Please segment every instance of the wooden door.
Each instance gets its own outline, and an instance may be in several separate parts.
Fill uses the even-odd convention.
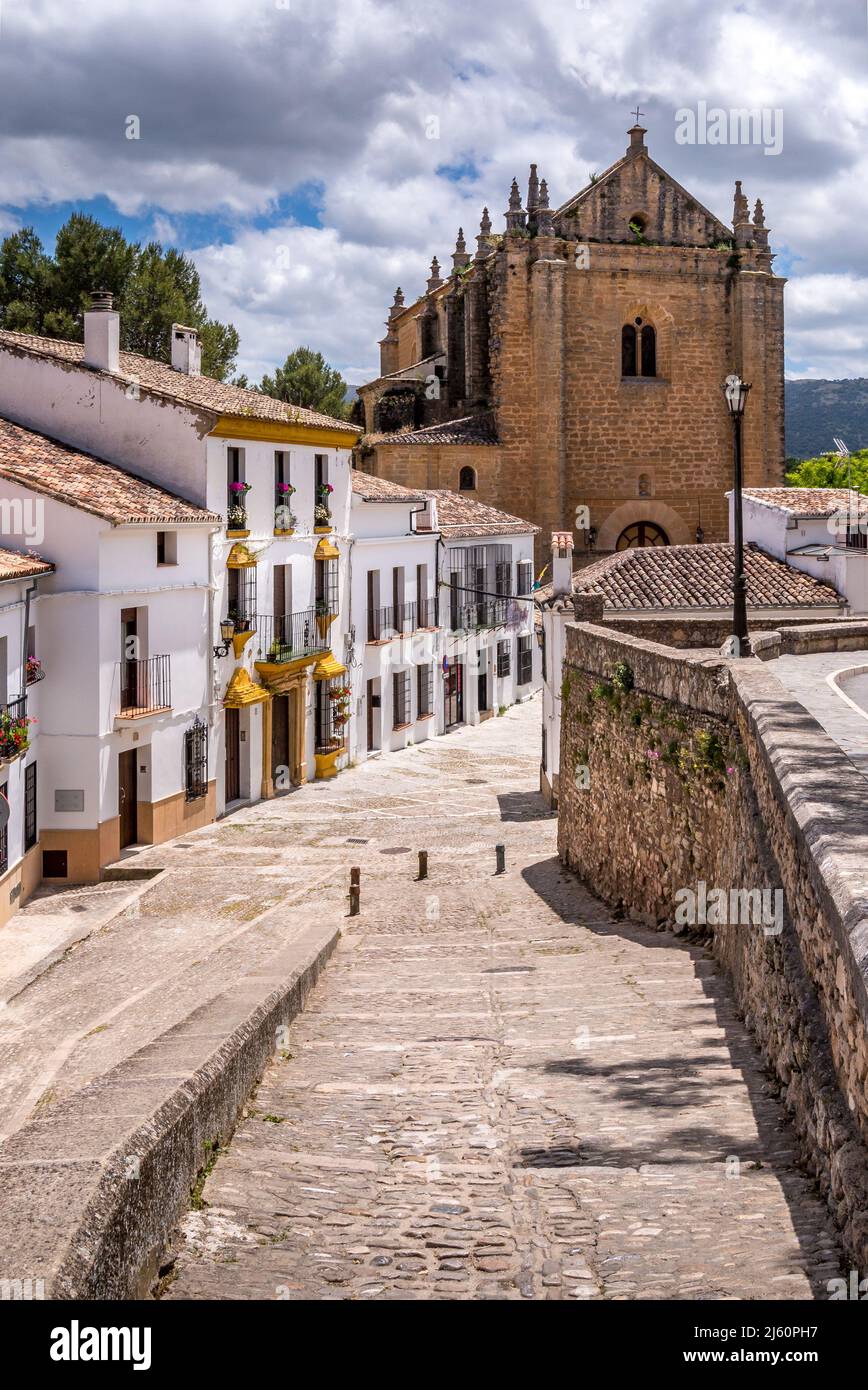
[[[226,803],[239,799],[240,795],[240,718],[239,709],[225,709],[225,730],[226,746],[225,769],[225,799]]]
[[[133,749],[119,754],[118,765],[119,793],[120,845],[121,849],[138,842],[137,817],[137,750]]]
[[[288,777],[291,781],[290,762],[290,737],[289,696],[284,694],[272,696],[272,777],[281,789],[286,789]]]
[[[375,682],[369,678],[366,685],[367,738],[367,752],[373,751],[375,747],[374,734],[374,690]]]
[[[463,665],[459,663],[452,663],[446,674],[444,684],[445,708],[445,722],[447,727],[463,722]]]

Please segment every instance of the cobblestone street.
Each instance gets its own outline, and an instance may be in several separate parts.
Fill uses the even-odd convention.
[[[540,710],[535,700],[485,724],[373,762],[239,817],[254,835],[277,832],[306,857],[362,866],[362,906],[272,1063],[228,1147],[220,1153],[175,1245],[176,1264],[163,1296],[171,1299],[442,1298],[769,1299],[827,1297],[825,1282],[841,1272],[837,1243],[825,1208],[794,1164],[794,1140],[711,953],[615,918],[557,864],[554,822],[536,793]],[[430,850],[430,878],[415,882],[417,849]],[[507,873],[496,877],[494,845],[506,844]]]

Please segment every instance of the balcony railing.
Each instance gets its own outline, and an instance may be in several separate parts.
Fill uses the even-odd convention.
[[[318,622],[315,608],[278,617],[259,615],[255,618],[257,638],[256,660],[274,663],[289,662],[329,649],[328,628]]]
[[[27,706],[26,692],[14,700],[0,705],[0,761],[5,762],[14,760],[29,748]]]
[[[394,637],[410,633],[417,628],[417,606],[415,602],[392,605],[380,609],[368,610],[368,642],[387,641]]]
[[[167,653],[144,659],[125,659],[119,663],[120,689],[120,706],[117,717],[131,719],[171,709],[171,657]]]
[[[426,628],[432,628],[436,626],[436,606],[434,597],[428,597],[417,600],[417,627],[421,629]]]
[[[519,617],[513,611],[516,606],[513,600],[506,597],[493,599],[487,598],[469,603],[458,603],[453,595],[450,607],[450,630],[455,631],[470,631],[482,628],[488,629],[517,622]]]

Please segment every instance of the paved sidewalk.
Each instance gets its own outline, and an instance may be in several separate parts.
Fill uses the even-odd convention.
[[[846,754],[862,775],[868,775],[868,718],[852,708],[827,682],[827,677],[834,672],[868,664],[868,650],[857,650],[799,655],[785,655],[766,663],[770,671],[819,723]],[[843,687],[850,698],[868,710],[868,678],[861,675]]]
[[[794,1164],[794,1142],[724,980],[708,952],[615,918],[557,864],[554,821],[537,797],[539,708],[535,701],[485,725],[380,760],[265,811],[259,825],[281,827],[362,868],[362,906],[250,1104],[247,1116],[204,1184],[204,1205],[186,1217],[166,1298],[375,1299],[403,1298],[766,1299],[826,1297],[826,1280],[839,1274],[839,1249],[825,1208]],[[430,880],[414,882],[418,848],[431,851]],[[508,872],[493,875],[496,842],[506,844]]]

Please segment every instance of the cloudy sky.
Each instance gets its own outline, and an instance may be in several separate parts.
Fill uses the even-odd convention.
[[[652,156],[725,221],[731,221],[733,179],[740,177],[749,198],[763,197],[779,273],[787,275],[788,372],[793,377],[868,377],[868,20],[865,0],[755,0],[718,7],[702,0],[251,0],[0,0],[0,232],[34,224],[48,245],[71,209],[89,210],[138,238],[156,237],[195,256],[210,313],[235,323],[242,337],[239,367],[255,379],[303,342],[318,348],[355,383],[375,374],[385,313],[399,282],[409,298],[423,289],[432,253],[448,266],[459,223],[472,238],[485,203],[500,231],[511,179],[535,159],[557,205],[621,155],[638,100]],[[677,112],[767,107],[783,146],[777,155],[758,144],[679,144]]]

